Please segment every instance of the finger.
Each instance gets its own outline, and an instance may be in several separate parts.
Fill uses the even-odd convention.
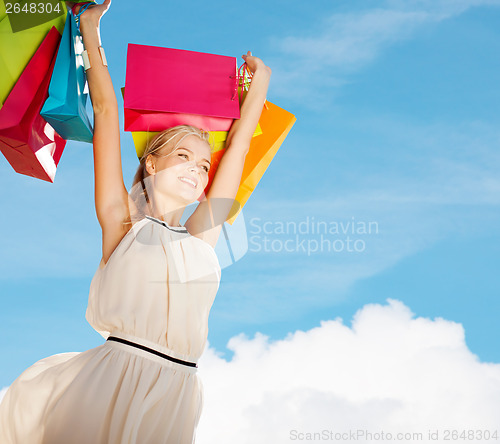
[[[72,14],[77,15],[79,11],[82,6],[78,3],[72,2],[66,2],[67,4],[68,9],[69,9],[74,13]]]

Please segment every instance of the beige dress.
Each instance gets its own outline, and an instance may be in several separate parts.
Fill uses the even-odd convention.
[[[24,371],[11,385],[0,405],[0,443],[5,444],[163,444],[193,444],[203,405],[203,385],[195,367],[171,361],[154,353],[124,343],[108,340],[98,347],[82,352],[61,353],[42,359]],[[189,234],[184,227],[172,227],[157,219],[147,216],[135,224],[118,245],[105,265],[101,262],[91,282],[86,318],[92,327],[106,339],[110,335],[136,343],[181,360],[196,363],[204,350],[208,333],[208,316],[220,284],[221,268],[214,249],[206,242]]]

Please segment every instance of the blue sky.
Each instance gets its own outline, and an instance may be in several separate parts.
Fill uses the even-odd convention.
[[[381,1],[253,2],[251,6],[228,2],[148,2],[148,6],[137,8],[137,2],[115,0],[102,22],[102,39],[123,117],[123,103],[118,89],[124,85],[127,43],[146,44],[236,56],[239,62],[248,49],[274,69],[267,99],[293,113],[298,120],[244,209],[240,221],[246,228],[250,249],[233,266],[224,261],[221,286],[210,316],[209,345],[229,361],[235,351],[225,348],[229,339],[242,333],[251,339],[257,331],[268,336],[270,341],[284,339],[288,333],[313,329],[325,321],[341,318],[347,327],[357,311],[372,304],[387,304],[387,298],[401,301],[414,315],[433,322],[441,318],[462,326],[466,347],[481,362],[500,363],[498,315],[500,308],[500,276],[498,272],[500,245],[500,114],[500,1]],[[1,248],[0,387],[7,386],[27,367],[43,357],[67,351],[82,351],[102,344],[102,338],[84,320],[89,284],[101,257],[101,236],[93,201],[92,145],[68,142],[53,184],[16,174],[4,158],[0,160],[0,180],[4,188]],[[280,249],[286,239],[297,239],[293,232],[278,233],[280,224],[312,221],[334,223],[376,223],[376,232],[352,235],[364,246],[362,251],[287,252]],[[125,184],[130,187],[137,163],[130,133],[122,133],[122,156]],[[266,223],[273,228],[266,239],[275,243],[276,251],[252,251],[252,246],[264,244],[256,228]],[[321,237],[308,231],[297,237],[308,243]],[[325,234],[327,241],[345,240],[344,234]]]

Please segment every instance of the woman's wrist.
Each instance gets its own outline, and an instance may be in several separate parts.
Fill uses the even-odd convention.
[[[259,77],[263,77],[265,76],[270,78],[272,72],[270,68],[264,64],[262,63],[257,66],[253,72],[253,76],[257,75]]]
[[[261,69],[256,69],[252,76],[249,89],[254,89],[260,90],[264,88],[267,89],[270,82],[271,72],[270,68],[264,65]]]
[[[82,36],[85,49],[96,46],[96,47],[101,46],[100,32],[98,22],[96,25],[95,21],[90,20],[80,21],[80,31]]]

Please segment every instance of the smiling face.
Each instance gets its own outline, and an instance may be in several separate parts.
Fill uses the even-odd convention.
[[[167,146],[154,155],[150,155],[146,160],[146,168],[149,174],[154,192],[154,201],[160,203],[160,208],[188,205],[196,201],[202,194],[208,183],[208,172],[210,168],[211,149],[207,142],[194,135],[179,135]],[[171,148],[176,145],[175,149]]]

